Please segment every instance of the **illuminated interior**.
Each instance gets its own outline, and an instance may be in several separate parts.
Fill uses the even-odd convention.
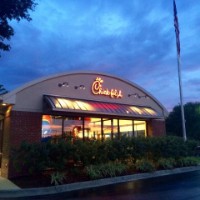
[[[124,137],[134,137],[141,136],[145,137],[148,135],[147,130],[147,123],[148,119],[160,117],[162,115],[153,109],[149,107],[113,103],[92,101],[88,100],[72,99],[47,95],[44,95],[44,110],[51,113],[53,115],[43,115],[42,126],[42,138],[55,137],[68,137],[93,140],[100,140],[117,138]]]
[[[133,120],[117,119],[106,118],[78,117],[65,117],[61,116],[43,115],[42,120],[42,138],[57,137],[65,137],[69,136],[75,139],[82,139],[97,140],[117,138],[123,136],[127,137],[142,136],[147,137],[146,126],[146,121]]]

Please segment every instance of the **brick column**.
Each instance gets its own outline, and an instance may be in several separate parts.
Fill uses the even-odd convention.
[[[10,155],[11,151],[11,148],[15,148],[19,147],[22,141],[26,141],[29,143],[33,143],[40,142],[41,140],[41,133],[42,115],[41,113],[29,112],[15,111],[11,111],[10,116],[6,117],[5,119],[4,126],[3,147],[2,168],[2,176],[7,177],[12,177],[16,175],[15,169],[13,167],[11,163]]]
[[[148,122],[150,134],[148,135],[153,136],[165,136],[166,134],[165,120],[159,119],[152,119],[152,120]]]

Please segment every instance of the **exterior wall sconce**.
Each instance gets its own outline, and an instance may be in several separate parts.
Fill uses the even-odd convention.
[[[58,86],[61,87],[69,87],[69,83],[67,82],[62,82],[64,83],[59,83]]]
[[[73,87],[76,89],[81,89],[85,90],[86,89],[84,85],[80,85],[78,86]]]
[[[140,95],[136,93],[132,94],[128,94],[128,97],[134,96],[136,98],[144,98],[148,99],[149,97],[146,95]]]

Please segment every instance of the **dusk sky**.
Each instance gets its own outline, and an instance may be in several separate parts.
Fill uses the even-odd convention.
[[[42,77],[61,73],[84,70],[92,70],[120,77],[138,84],[158,99],[169,111],[180,102],[179,92],[177,62],[176,44],[174,28],[173,0],[39,0],[34,12],[30,12],[33,21],[29,22],[25,20],[19,22],[13,21],[11,23],[15,31],[15,35],[11,38],[10,43],[12,48],[10,52],[3,52],[0,61],[1,84],[9,91],[21,86],[26,83]],[[178,14],[180,34],[183,103],[200,101],[200,34],[200,2],[196,0],[176,0]]]

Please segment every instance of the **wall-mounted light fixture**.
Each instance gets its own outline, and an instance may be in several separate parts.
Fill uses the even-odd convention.
[[[78,86],[73,87],[76,89],[81,89],[85,90],[86,89],[84,85],[80,85]]]
[[[62,82],[64,83],[59,83],[58,86],[61,87],[69,87],[69,83],[67,82]]]
[[[136,98],[144,98],[148,99],[149,97],[146,95],[139,95],[138,93],[134,93],[132,94],[128,94],[128,97],[134,96]]]

